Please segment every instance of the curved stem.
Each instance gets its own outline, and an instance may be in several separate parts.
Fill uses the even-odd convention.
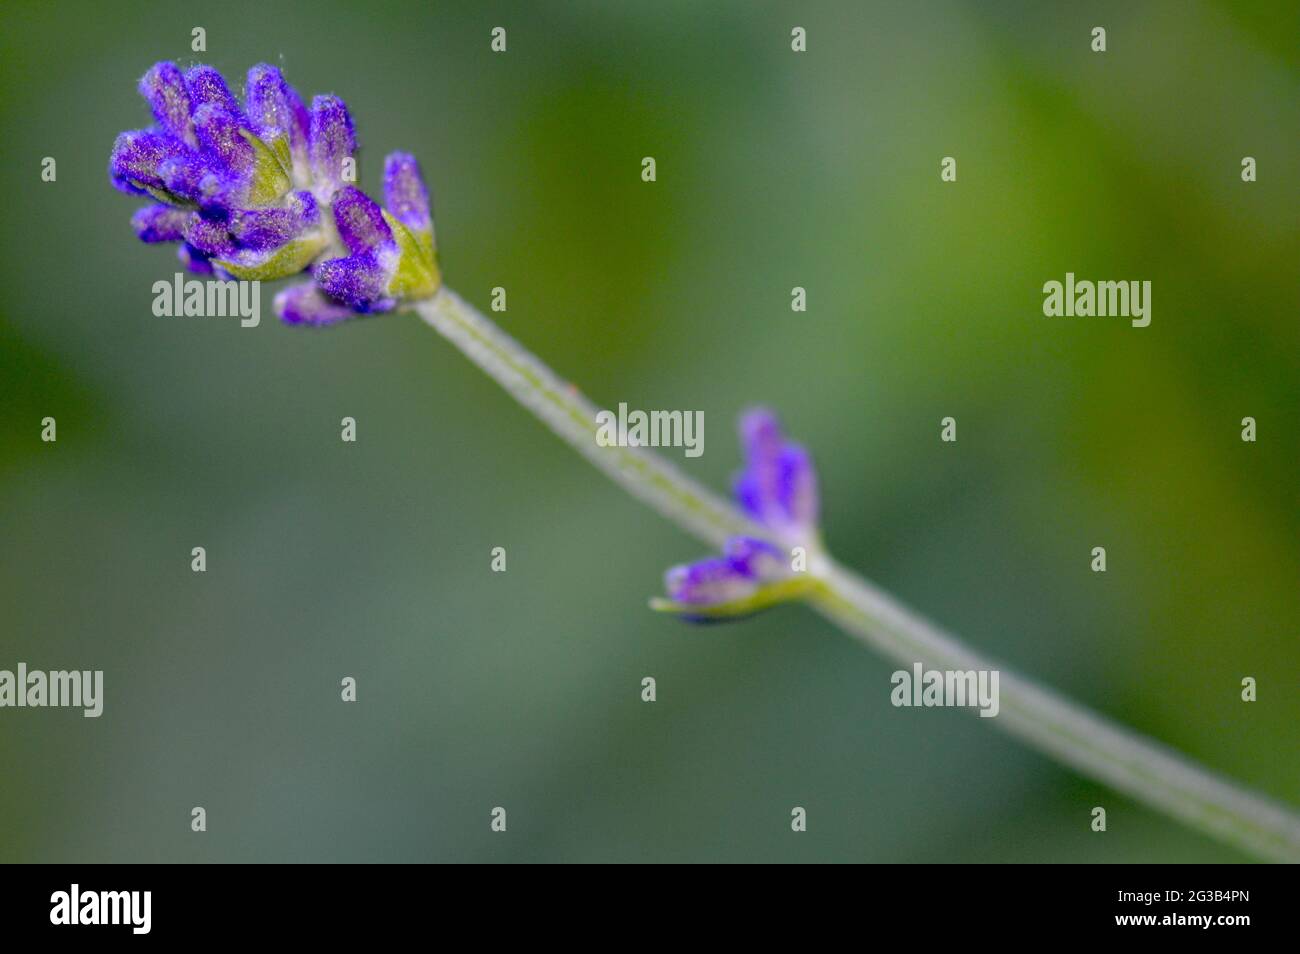
[[[807,598],[816,609],[847,632],[898,662],[934,669],[999,671],[1000,712],[992,722],[1057,761],[1227,842],[1267,858],[1300,862],[1300,819],[1291,810],[1213,774],[1169,748],[1086,709],[979,654],[865,580],[830,559],[822,559],[813,567],[820,583]],[[414,307],[422,319],[441,333],[556,433],[627,490],[705,542],[719,547],[727,537],[740,534],[771,536],[728,503],[646,448],[598,445],[595,405],[455,293],[445,289]]]
[[[902,663],[922,662],[928,669],[999,670],[1000,712],[990,721],[1054,759],[1195,827],[1263,857],[1289,861],[1300,861],[1300,820],[1290,810],[1205,769],[1166,746],[1095,713],[967,648],[955,637],[907,609],[883,591],[839,565],[832,563],[825,577],[826,586],[810,600],[821,613],[868,644]]]

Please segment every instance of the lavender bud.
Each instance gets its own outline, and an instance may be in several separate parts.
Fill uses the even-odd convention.
[[[344,184],[343,173],[344,160],[354,157],[356,142],[352,121],[346,106],[337,96],[316,96],[311,105],[309,131],[309,153],[311,169],[318,197],[327,199]]]
[[[389,212],[407,227],[417,232],[431,232],[433,227],[428,193],[417,160],[411,154],[396,152],[386,157],[384,169],[384,202]]]
[[[223,107],[209,102],[195,110],[193,118],[197,140],[204,154],[215,167],[241,177],[251,173],[255,160],[254,147],[243,135],[236,115]]]
[[[293,286],[277,294],[274,303],[275,309],[285,323],[318,326],[334,324],[355,316],[356,312],[328,296],[315,284],[309,282]]]
[[[155,64],[141,79],[139,88],[141,93],[148,102],[157,121],[166,132],[193,148],[196,144],[191,118],[191,103],[183,75],[175,64],[165,61]]]
[[[158,169],[167,160],[182,155],[185,147],[175,139],[153,131],[140,130],[121,133],[115,142],[110,159],[110,176],[114,184],[124,191],[145,195],[149,187],[162,188],[163,182]]]
[[[309,125],[309,114],[300,97],[286,81],[276,67],[260,63],[249,70],[246,89],[246,111],[253,131],[266,141],[278,133],[286,137],[293,157],[306,159]]]
[[[132,216],[132,226],[141,240],[150,243],[179,241],[183,238],[186,222],[195,213],[166,205],[154,205],[141,208]]]
[[[225,83],[220,73],[214,68],[202,64],[190,69],[184,76],[185,85],[189,96],[191,116],[204,106],[209,104],[219,107],[233,116],[241,116],[239,105]]]
[[[316,281],[325,292],[361,313],[391,310],[397,302],[387,295],[387,288],[397,254],[395,249],[380,248],[349,257],[326,260],[316,265],[313,273]]]
[[[385,245],[393,244],[393,233],[385,221],[381,207],[354,186],[344,186],[333,197],[332,208],[336,226],[340,237],[351,253],[358,254]]]

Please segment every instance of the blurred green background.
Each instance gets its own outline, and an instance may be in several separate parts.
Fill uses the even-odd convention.
[[[827,539],[840,558],[994,656],[1268,794],[1300,805],[1300,510],[1297,506],[1300,115],[1295,3],[709,3],[226,3],[205,12],[176,5],[10,3],[0,10],[0,161],[6,185],[0,245],[0,667],[105,669],[106,705],[98,721],[71,710],[0,709],[0,861],[778,861],[1207,861],[1245,858],[1031,753],[967,712],[891,708],[888,664],[801,607],[785,608],[741,624],[697,629],[645,609],[667,565],[702,555],[702,547],[613,487],[414,317],[382,317],[315,333],[278,324],[265,288],[263,324],[154,318],[151,283],[176,271],[172,248],[138,244],[127,221],[139,203],[109,188],[105,167],[115,133],[148,123],[134,83],[154,60],[209,61],[237,83],[256,61],[279,63],[300,92],[343,95],[359,125],[362,185],[377,195],[383,154],[413,150],[430,178],[447,282],[484,309],[496,284],[510,295],[502,325],[603,405],[704,410],[705,454],[684,469],[721,489],[738,463],[732,421],[746,403],[769,402],[820,461]],[[1153,323],[1042,317],[1042,284],[1069,271],[1083,278],[1152,280]],[[958,158],[958,182],[939,182],[940,157]],[[1091,806],[1108,807],[1109,831],[1089,831]],[[489,572],[491,547],[507,547],[508,573]],[[358,703],[339,701],[342,676],[358,678]],[[792,286],[808,288],[808,313],[790,312]],[[958,419],[958,443],[938,441],[943,416]],[[357,418],[358,443],[339,441],[341,417]],[[1094,25],[1108,28],[1108,53],[1088,49]],[[506,835],[488,831],[496,805],[510,812]],[[1088,570],[1095,545],[1108,548],[1108,573]],[[1244,675],[1258,679],[1259,702],[1239,701]],[[808,809],[808,832],[789,831],[793,805]],[[808,53],[790,52],[793,25],[807,28]],[[642,676],[658,679],[658,702],[640,702]],[[643,155],[658,159],[658,182],[639,180]],[[40,182],[41,157],[57,158],[57,183]],[[208,810],[207,833],[189,831],[193,805]],[[1259,182],[1240,181],[1244,155],[1257,157]],[[192,27],[206,28],[208,53],[190,53]],[[58,443],[39,441],[45,415],[57,417]],[[508,29],[508,53],[488,50],[496,25]],[[1245,415],[1258,419],[1258,443],[1239,440]],[[202,545],[209,571],[191,573],[190,548]]]

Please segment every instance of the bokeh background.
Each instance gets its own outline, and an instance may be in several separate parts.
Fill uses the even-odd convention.
[[[828,542],[842,559],[992,655],[1278,799],[1300,805],[1297,430],[1300,90],[1295,3],[574,3],[40,4],[8,1],[0,11],[0,167],[5,185],[0,243],[0,667],[105,669],[106,709],[97,721],[72,710],[0,710],[0,859],[7,861],[1232,861],[1245,857],[1059,767],[964,712],[891,708],[888,664],[799,606],[734,625],[698,629],[646,611],[665,567],[703,548],[608,483],[414,317],[382,317],[316,333],[279,325],[265,288],[263,325],[153,317],[151,283],[176,271],[171,249],[137,244],[127,222],[137,202],[109,188],[104,168],[116,132],[148,122],[135,80],[157,59],[212,62],[237,82],[253,62],[279,63],[300,92],[342,94],[359,124],[362,186],[377,192],[382,155],[397,147],[417,152],[432,183],[447,283],[486,309],[493,285],[509,290],[503,326],[604,405],[704,410],[706,451],[686,471],[721,488],[737,464],[732,421],[746,403],[770,402],[819,459]],[[1042,317],[1042,284],[1065,275],[1153,281],[1153,324]],[[1092,805],[1109,808],[1107,833],[1089,831]],[[958,443],[939,442],[940,418],[958,419]],[[490,809],[507,807],[509,832],[489,832]],[[489,30],[507,27],[508,53],[490,53]],[[491,547],[507,547],[509,571],[489,572]],[[342,676],[359,680],[359,702],[339,701]],[[1089,572],[1094,545],[1107,546],[1109,572]],[[189,831],[193,805],[208,809],[208,833]],[[1239,701],[1244,675],[1258,678],[1259,702]],[[789,831],[793,805],[808,808],[808,832]],[[1094,25],[1108,28],[1108,53],[1088,49]],[[340,442],[341,417],[357,418],[358,443]],[[793,25],[808,29],[808,53],[790,52]],[[938,180],[945,155],[958,158],[958,183]],[[793,285],[808,288],[808,312],[790,312]],[[640,702],[642,676],[658,679],[658,702]],[[657,157],[658,182],[639,180],[643,155]],[[57,158],[57,183],[40,182],[41,157]],[[190,550],[207,547],[208,572],[191,573]],[[1240,181],[1244,155],[1257,157],[1259,182]],[[208,53],[190,53],[192,27],[206,28]],[[58,443],[39,441],[45,415],[57,417]],[[1239,440],[1245,415],[1258,419],[1258,443]]]

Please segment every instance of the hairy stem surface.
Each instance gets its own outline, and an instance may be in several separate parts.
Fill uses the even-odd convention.
[[[825,557],[810,567],[820,583],[807,600],[837,626],[899,663],[935,669],[1000,671],[1000,713],[989,721],[1060,762],[1218,838],[1266,858],[1300,862],[1300,819],[1290,810],[1210,772],[1167,747],[1084,708],[977,653],[851,571]],[[556,433],[621,486],[706,543],[719,547],[727,537],[740,534],[773,537],[728,503],[646,448],[597,445],[596,406],[449,288],[432,298],[416,305],[417,313]]]

